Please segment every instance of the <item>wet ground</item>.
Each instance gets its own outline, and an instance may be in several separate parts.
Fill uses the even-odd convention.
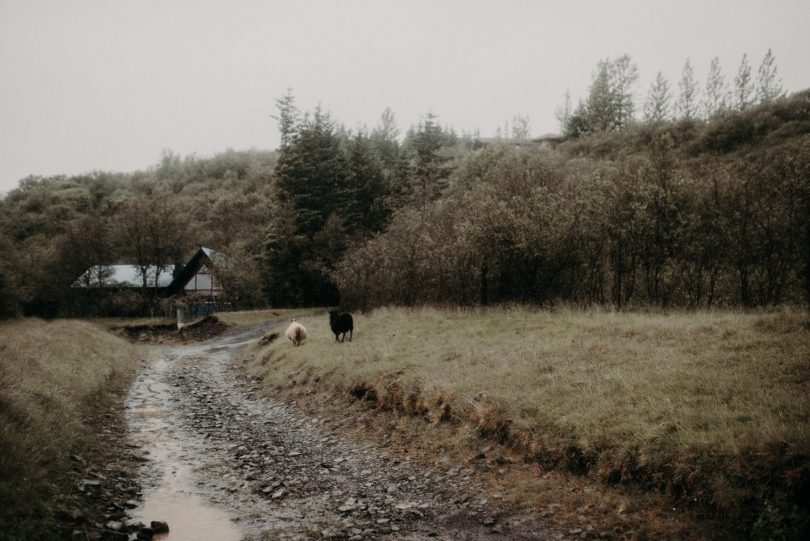
[[[509,516],[472,470],[441,461],[428,465],[398,458],[381,448],[351,440],[319,419],[309,417],[289,405],[262,396],[255,382],[245,379],[229,360],[233,352],[268,330],[257,328],[215,339],[205,344],[161,349],[142,371],[130,390],[126,405],[131,441],[148,460],[142,468],[143,503],[130,513],[134,522],[167,521],[170,527],[168,541],[307,539],[471,539],[562,539],[562,534],[548,531],[533,518]]]

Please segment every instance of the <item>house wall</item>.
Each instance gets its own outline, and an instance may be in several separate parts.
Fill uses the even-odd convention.
[[[185,293],[195,293],[204,296],[217,296],[221,294],[222,290],[221,286],[215,277],[204,264],[200,269],[188,283],[185,287]]]

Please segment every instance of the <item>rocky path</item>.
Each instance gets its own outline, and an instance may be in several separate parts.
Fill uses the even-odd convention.
[[[216,339],[204,345],[163,349],[136,380],[126,404],[132,440],[148,459],[143,469],[144,504],[132,512],[133,520],[169,522],[169,541],[216,539],[453,539],[561,539],[561,534],[549,532],[532,519],[503,516],[495,495],[489,494],[474,471],[440,462],[429,466],[395,458],[384,449],[350,440],[321,420],[303,415],[292,406],[261,396],[255,383],[245,379],[229,361],[232,351],[261,334],[255,330]]]

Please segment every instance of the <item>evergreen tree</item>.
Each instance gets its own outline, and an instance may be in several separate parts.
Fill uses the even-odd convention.
[[[626,54],[609,63],[610,71],[610,89],[614,103],[614,108],[615,120],[614,118],[615,129],[622,129],[628,126],[634,119],[635,108],[634,91],[638,78],[638,70],[636,65],[632,61],[629,55]]]
[[[280,145],[282,149],[290,143],[295,134],[299,120],[300,115],[296,106],[292,89],[288,87],[286,94],[280,98],[275,100],[278,114],[271,117],[279,121]]]
[[[711,118],[720,113],[728,107],[729,93],[725,77],[721,71],[718,57],[714,57],[711,61],[707,78],[704,105],[704,110],[706,118]]]
[[[734,81],[734,105],[739,110],[744,110],[753,105],[754,85],[751,73],[751,68],[747,58],[747,54],[743,54],[737,75]]]
[[[679,85],[679,96],[676,107],[676,113],[679,118],[689,119],[696,118],[698,114],[698,85],[694,77],[694,72],[689,58],[687,58],[682,71],[682,76]]]
[[[428,112],[413,136],[412,145],[414,160],[413,173],[412,196],[424,210],[428,203],[438,197],[446,183],[446,179],[449,175],[449,171],[446,165],[448,158],[440,153],[443,143],[444,135],[441,128],[436,121],[437,117],[434,113]]]
[[[656,122],[668,119],[670,117],[671,101],[671,93],[669,83],[660,70],[650,87],[644,107],[644,119],[648,122]]]
[[[298,231],[295,209],[291,202],[284,203],[274,202],[270,209],[270,220],[266,232],[263,248],[263,277],[265,285],[266,296],[273,306],[298,306],[304,302],[304,289],[308,284],[304,262],[310,254],[310,241]]]
[[[348,171],[346,161],[334,123],[328,114],[318,107],[312,116],[306,115],[288,144],[282,148],[275,170],[282,200],[292,202],[297,212],[297,222],[300,232],[311,235],[321,230],[327,218],[338,209],[338,202],[347,188]]]
[[[777,68],[775,64],[775,58],[769,48],[759,67],[758,72],[756,95],[757,99],[760,103],[767,103],[776,99],[783,97],[785,93],[781,83],[781,79],[777,79]]]
[[[613,131],[625,128],[633,121],[635,109],[634,88],[638,78],[638,69],[627,54],[615,60],[607,58],[599,61],[589,89],[588,100],[567,117],[565,130],[565,134],[578,136],[594,132]]]
[[[390,108],[386,108],[381,115],[380,119],[371,134],[370,141],[382,168],[386,189],[385,206],[387,215],[394,208],[398,207],[403,203],[410,188],[409,184],[411,176],[409,161],[399,142],[400,131],[394,113]]]
[[[616,101],[613,94],[611,79],[611,67],[609,59],[599,61],[596,73],[590,86],[588,99],[586,104],[588,131],[612,131],[616,126]]]
[[[381,164],[374,152],[370,139],[364,131],[359,131],[355,137],[350,142],[348,154],[349,175],[347,181],[347,188],[343,195],[339,214],[343,217],[345,226],[349,233],[361,231],[366,233],[379,231],[383,228],[388,216],[385,200],[387,193],[385,178]]]
[[[575,110],[568,116],[566,124],[563,131],[566,136],[573,137],[581,137],[590,133],[591,131],[588,109],[584,102],[580,100]]]

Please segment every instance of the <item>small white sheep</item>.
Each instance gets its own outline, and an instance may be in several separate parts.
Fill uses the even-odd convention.
[[[303,340],[307,338],[307,331],[305,327],[296,321],[296,319],[292,319],[289,326],[286,331],[286,336],[292,341],[294,346],[300,345]]]

